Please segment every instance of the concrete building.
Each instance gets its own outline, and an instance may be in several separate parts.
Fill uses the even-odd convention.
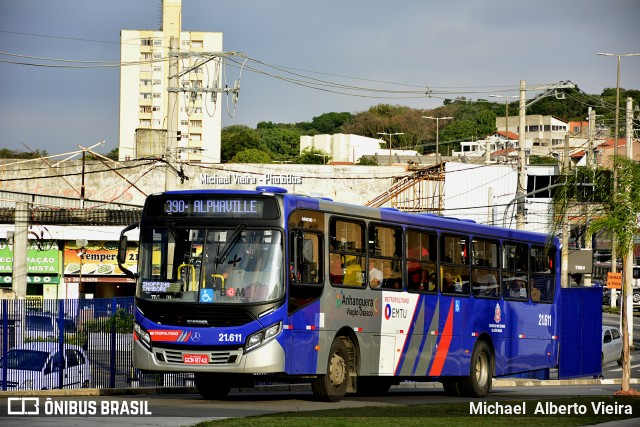
[[[419,156],[418,152],[414,150],[402,150],[383,148],[386,146],[386,142],[380,139],[366,137],[358,135],[348,134],[337,134],[331,135],[324,134],[312,136],[300,136],[300,152],[306,149],[312,148],[323,151],[331,156],[331,162],[336,163],[349,163],[354,164],[358,162],[362,156],[377,156],[378,159],[405,157],[415,157]],[[389,161],[379,164],[389,164]]]
[[[544,156],[550,156],[556,153],[563,151],[565,135],[569,132],[569,124],[552,116],[532,115],[527,115],[525,133],[526,149],[529,150],[531,155]],[[520,133],[518,116],[508,116],[508,128],[510,132]],[[506,117],[496,117],[496,127],[498,131],[506,131]]]
[[[222,33],[181,31],[181,0],[162,0],[162,26],[160,30],[121,30],[121,53],[120,96],[119,161],[166,155],[167,138],[172,138],[167,133],[167,123],[169,108],[175,108],[178,112],[177,130],[180,136],[177,142],[177,160],[193,162],[220,163],[222,99],[219,94],[215,96],[200,90],[219,86],[221,70],[220,57],[214,57],[209,53],[222,51]],[[180,57],[178,64],[179,86],[182,90],[178,94],[178,105],[169,107],[169,51],[171,38],[177,38]]]

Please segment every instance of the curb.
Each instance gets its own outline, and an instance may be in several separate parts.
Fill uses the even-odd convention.
[[[198,394],[197,389],[193,387],[142,387],[138,388],[96,389],[42,390],[0,391],[0,397],[45,396],[49,397],[62,396],[104,396],[182,394]],[[528,387],[551,386],[589,385],[621,385],[622,379],[588,379],[554,380],[508,379],[493,379],[492,387]],[[269,385],[265,384],[250,388],[234,388],[231,392],[285,392],[289,391],[300,392],[310,391],[310,384],[279,384]],[[403,382],[398,385],[392,386],[391,389],[402,390],[425,389],[438,389],[442,387],[441,382]],[[640,385],[640,380],[636,378],[630,378],[630,385]]]

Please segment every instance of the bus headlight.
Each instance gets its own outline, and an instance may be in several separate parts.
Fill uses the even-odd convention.
[[[138,323],[134,323],[134,333],[143,346],[149,350],[151,350],[151,341],[149,333],[141,327]]]
[[[266,328],[259,331],[249,336],[246,342],[246,347],[245,352],[251,351],[251,350],[268,342],[274,338],[278,336],[282,329],[282,322],[278,322],[278,323]]]

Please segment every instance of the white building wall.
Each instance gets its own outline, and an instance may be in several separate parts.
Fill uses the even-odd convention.
[[[135,146],[135,131],[139,128],[167,130],[169,67],[167,61],[170,39],[174,32],[152,31],[121,30],[121,62],[135,64],[121,67],[120,103],[119,160],[133,159],[137,158]],[[222,111],[226,104],[226,95],[218,93],[213,103],[211,93],[197,92],[200,99],[192,100],[189,92],[180,92],[178,96],[178,128],[184,137],[178,142],[178,160],[208,163],[219,163],[221,159],[221,143]],[[202,52],[203,56],[179,60],[179,71],[214,52],[222,52],[222,33],[202,32],[175,32],[179,39],[178,46],[181,52]],[[215,59],[202,66],[202,73],[188,73],[179,81],[180,87],[191,88],[194,82],[204,88],[215,88],[215,82],[220,85],[221,68]],[[141,112],[141,106],[149,106],[155,110],[148,113]],[[141,44],[141,40],[152,38],[154,42],[149,46]],[[143,92],[155,94],[147,100],[141,98]],[[180,1],[172,1],[172,7],[180,7]],[[144,80],[153,82],[148,86],[140,85]],[[172,24],[171,29],[179,28]],[[145,53],[151,58],[144,58]]]
[[[518,175],[514,165],[476,165],[451,162],[445,164],[444,205],[443,215],[466,219],[470,219],[483,224],[491,224],[508,228],[516,228],[516,194]],[[550,230],[550,208],[552,200],[548,198],[525,198],[525,205],[526,213],[524,230],[546,233]],[[537,175],[550,176],[558,173],[554,166],[542,165],[528,165],[526,175]],[[490,201],[489,197],[489,191],[493,193]],[[490,206],[494,207],[490,214]]]
[[[139,86],[140,82],[140,65],[134,62],[140,61],[140,31],[121,30],[121,61],[134,63],[131,65],[120,67],[120,94],[119,139],[119,160],[135,159],[135,131],[139,124],[140,92]]]

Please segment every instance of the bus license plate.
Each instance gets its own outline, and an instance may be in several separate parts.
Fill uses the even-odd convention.
[[[207,364],[209,363],[209,359],[208,355],[196,354],[184,354],[183,356],[183,360],[185,364]]]

